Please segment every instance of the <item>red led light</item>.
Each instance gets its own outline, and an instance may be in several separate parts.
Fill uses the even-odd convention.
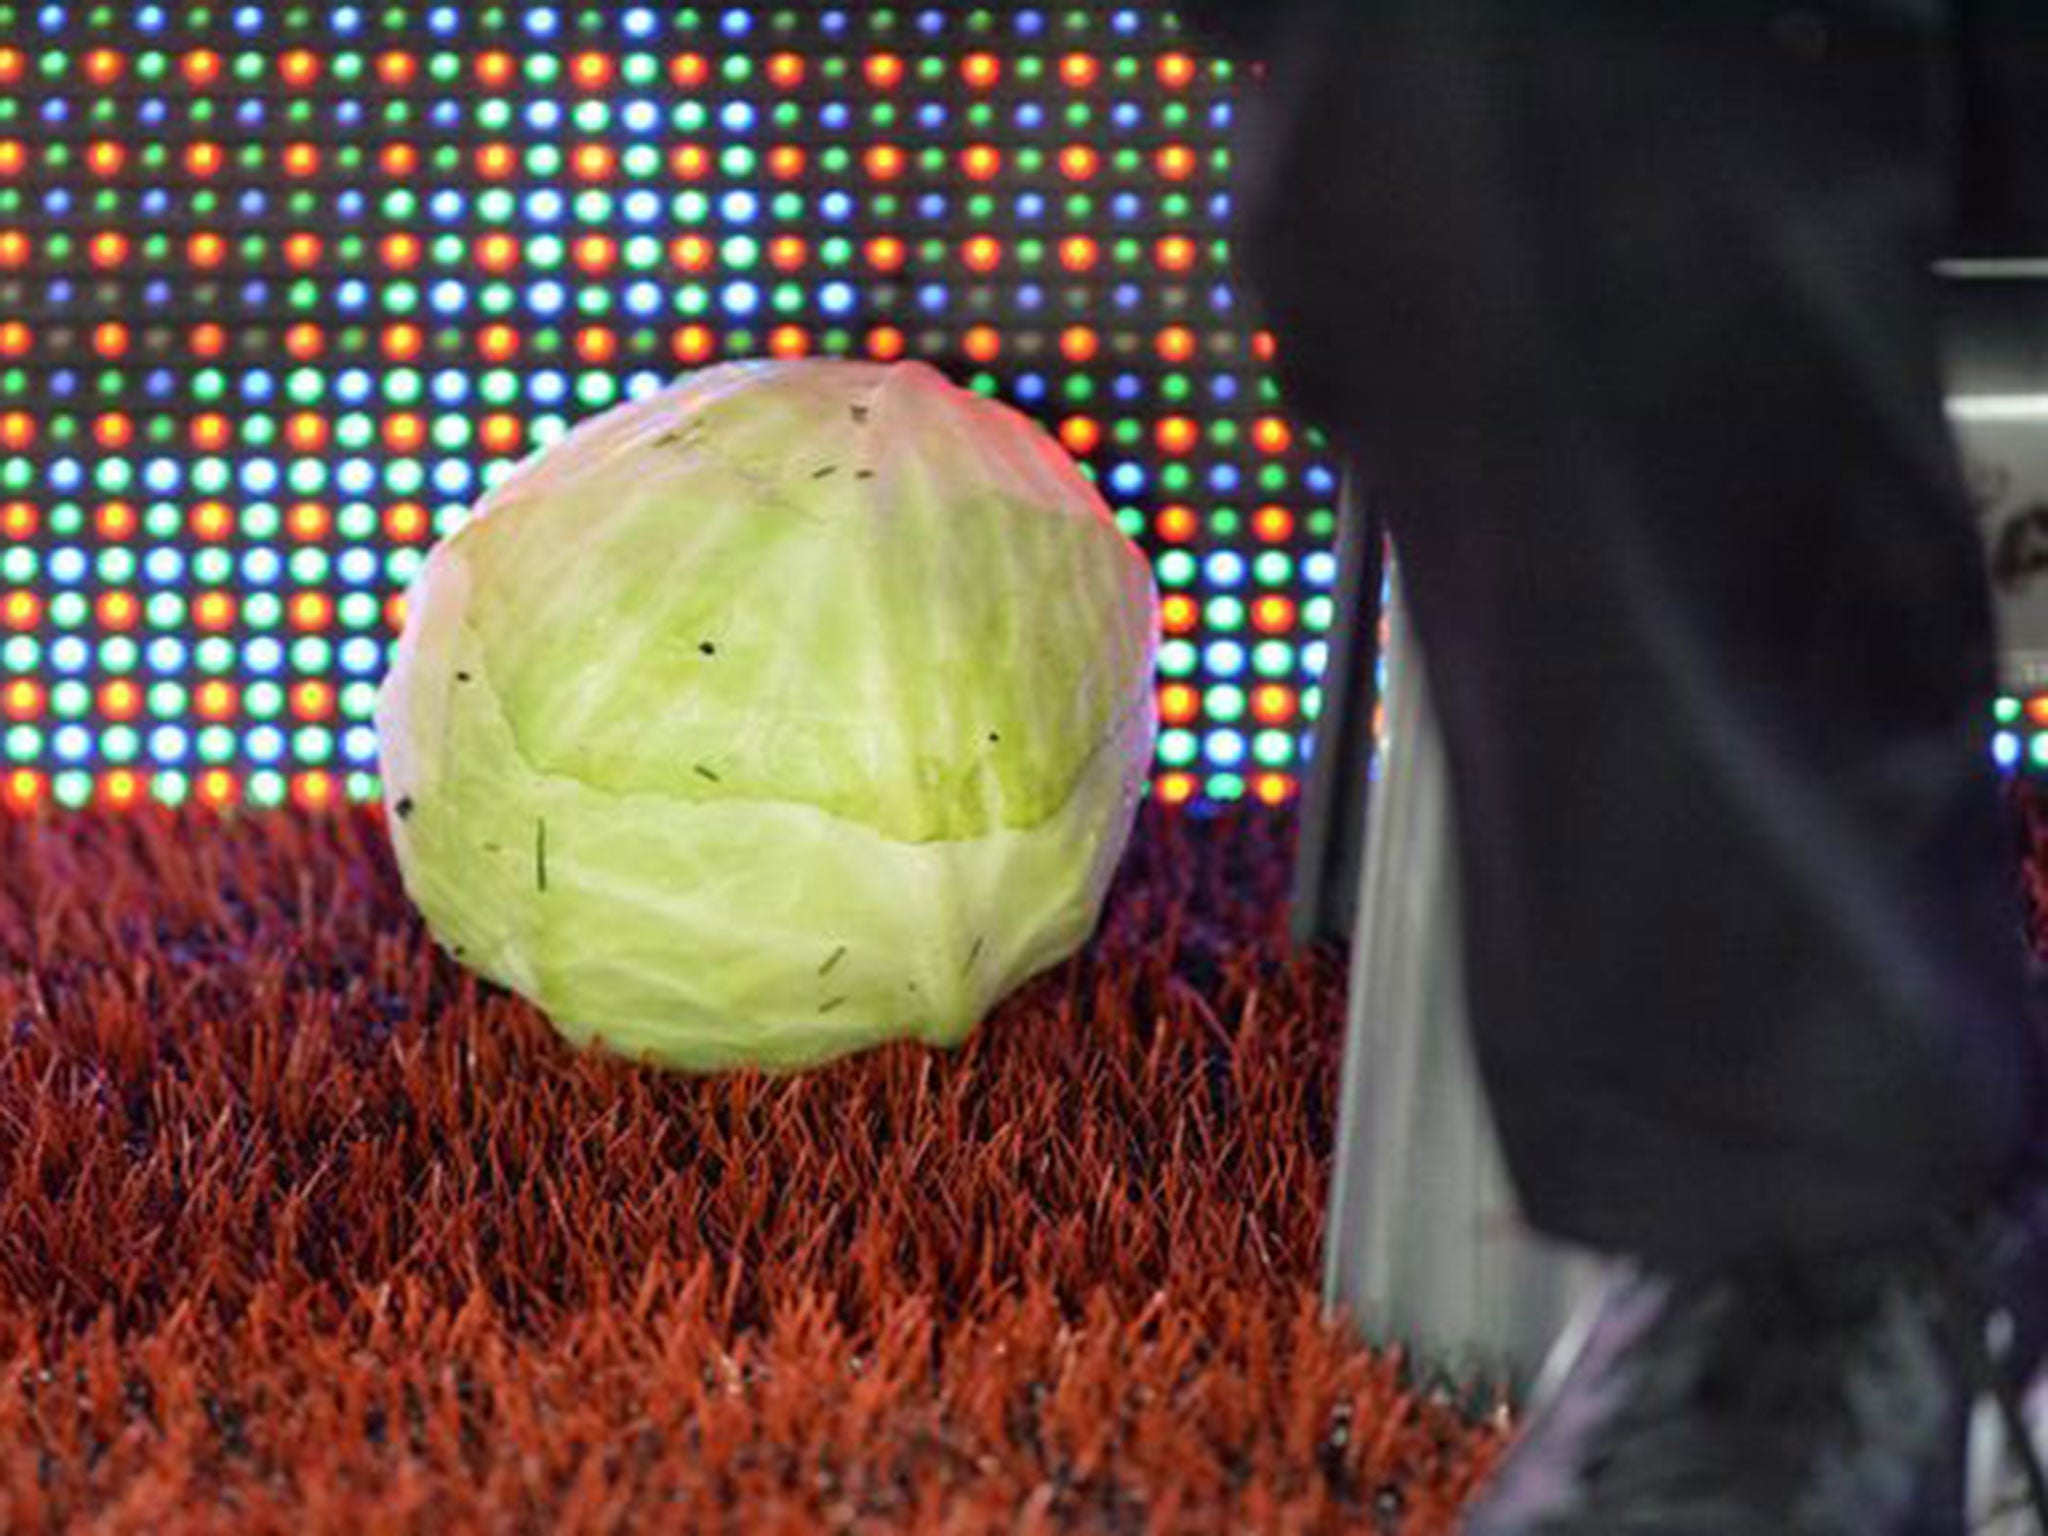
[[[308,177],[317,173],[321,161],[317,147],[309,143],[299,142],[286,146],[282,161],[286,174],[296,178]]]
[[[501,50],[490,50],[478,55],[475,62],[475,73],[480,83],[492,87],[501,87],[511,83],[516,73],[516,62],[510,54]]]
[[[105,48],[97,48],[87,54],[84,63],[86,76],[94,84],[104,86],[119,80],[125,71],[125,59],[119,51]]]
[[[1174,272],[1185,272],[1195,265],[1197,252],[1195,242],[1184,236],[1168,236],[1160,239],[1155,246],[1155,254],[1158,265],[1164,270]]]
[[[798,236],[781,236],[771,241],[768,248],[770,264],[779,271],[790,272],[801,268],[807,259],[808,249],[806,242]]]
[[[871,239],[866,243],[865,252],[869,264],[878,271],[893,272],[901,269],[907,257],[905,242],[895,237],[884,236]]]
[[[417,72],[417,62],[411,54],[397,51],[388,51],[378,57],[376,69],[379,80],[387,86],[403,86],[412,82]]]
[[[1276,455],[1286,452],[1293,442],[1293,431],[1283,419],[1268,416],[1261,418],[1253,425],[1252,439],[1256,447],[1265,454]]]
[[[285,426],[285,442],[290,442],[293,453],[318,453],[328,446],[328,418],[308,412],[297,412]]]
[[[701,272],[710,265],[714,254],[712,243],[702,236],[689,235],[679,237],[670,243],[670,257],[675,265],[686,272]]]
[[[302,720],[325,720],[333,714],[335,702],[334,691],[328,683],[309,680],[294,685],[290,692],[291,708],[294,716]]]
[[[1062,266],[1068,271],[1079,272],[1090,270],[1096,265],[1099,254],[1097,243],[1089,237],[1076,235],[1065,238],[1059,244],[1059,258]]]
[[[1161,689],[1158,698],[1158,707],[1161,720],[1167,724],[1184,724],[1196,718],[1200,710],[1200,697],[1194,688],[1180,684],[1172,684]]]
[[[108,803],[117,808],[131,807],[141,793],[142,786],[139,776],[132,770],[121,768],[110,771],[101,782],[100,787]]]
[[[1099,167],[1099,154],[1088,145],[1074,144],[1063,149],[1058,158],[1058,165],[1062,175],[1071,180],[1087,180],[1094,177]]]
[[[1270,773],[1258,775],[1254,782],[1254,794],[1264,804],[1276,806],[1282,804],[1292,796],[1294,788],[1293,782],[1288,776]]]
[[[319,810],[330,806],[334,799],[334,786],[332,776],[321,769],[292,776],[290,793],[293,803],[302,809]]]
[[[514,175],[518,167],[518,159],[514,150],[506,144],[495,143],[479,147],[476,158],[479,174],[487,179],[498,180]]]
[[[109,413],[96,419],[93,431],[95,441],[100,447],[110,450],[118,450],[126,447],[133,439],[134,433],[132,421],[125,415],[120,413]]]
[[[519,253],[518,243],[510,236],[501,233],[484,236],[474,247],[476,257],[482,269],[494,273],[506,271],[516,263]],[[504,332],[507,328],[500,326],[487,328],[486,335],[492,332]]]
[[[970,87],[983,90],[991,88],[1001,80],[1002,66],[996,55],[984,51],[966,56],[962,61],[961,69],[963,78]]]
[[[331,526],[331,516],[321,503],[303,500],[293,504],[286,515],[286,526],[292,538],[302,542],[312,542],[324,538]]]
[[[199,49],[188,53],[180,66],[185,79],[195,85],[205,86],[215,83],[220,77],[222,65],[219,55],[211,50]]]
[[[800,147],[793,145],[780,145],[770,151],[767,162],[771,176],[780,180],[789,180],[802,176],[808,159]]]
[[[1195,791],[1195,783],[1191,775],[1176,772],[1163,775],[1155,782],[1155,793],[1161,802],[1169,806],[1184,803],[1192,798]]]
[[[280,56],[278,67],[280,76],[287,85],[296,88],[304,88],[315,82],[321,73],[321,63],[318,55],[307,49],[293,49]]]
[[[226,163],[226,153],[219,144],[208,141],[197,141],[187,147],[185,156],[187,172],[198,177],[210,177],[218,173]]]
[[[131,719],[141,710],[142,692],[131,680],[116,679],[108,682],[100,689],[98,703],[101,711],[114,720],[123,721]]]
[[[188,259],[194,266],[204,269],[218,266],[225,259],[227,252],[227,242],[223,236],[212,232],[200,232],[189,237],[187,244]]]
[[[1199,608],[1194,599],[1184,594],[1174,594],[1163,599],[1160,608],[1162,629],[1177,634],[1191,631],[1199,620]]]
[[[218,356],[225,350],[226,336],[224,328],[216,322],[203,322],[193,327],[188,338],[188,346],[195,356],[211,359]]]
[[[380,165],[385,174],[392,179],[407,180],[417,176],[419,165],[418,150],[411,144],[398,143],[385,146],[379,157]]]
[[[966,241],[962,249],[963,260],[970,269],[980,274],[994,271],[1001,262],[1003,248],[1000,241],[990,236],[977,236]]]
[[[32,592],[22,589],[9,591],[4,601],[0,603],[0,617],[9,628],[19,631],[34,628],[41,618],[42,608],[40,599]]]
[[[676,331],[672,343],[674,352],[680,361],[691,364],[702,363],[715,352],[716,338],[708,327],[693,324],[681,327]]]
[[[1085,363],[1096,357],[1099,351],[1099,338],[1091,328],[1084,326],[1071,326],[1062,331],[1059,345],[1062,356],[1072,363]]]
[[[38,718],[44,710],[45,694],[41,684],[29,678],[17,678],[8,683],[0,697],[0,705],[9,719],[26,720]]]
[[[200,684],[194,695],[195,708],[202,718],[217,721],[231,717],[238,708],[238,693],[235,685],[219,679],[210,679]]]
[[[1087,454],[1100,444],[1102,433],[1099,424],[1091,418],[1078,416],[1068,418],[1060,424],[1058,435],[1062,443],[1074,454]]]
[[[417,413],[403,412],[387,418],[382,435],[387,446],[397,453],[410,453],[419,449],[426,441],[426,429],[423,419]]]
[[[807,332],[800,326],[791,324],[776,327],[771,333],[769,340],[769,349],[772,356],[785,359],[801,358],[807,355],[810,349],[810,340]]]
[[[590,90],[600,89],[610,83],[614,75],[612,60],[604,54],[596,52],[586,52],[577,55],[571,65],[570,74],[573,81],[579,88]]]
[[[319,262],[322,251],[322,242],[318,236],[309,232],[299,232],[288,237],[283,246],[285,260],[288,266],[298,270],[304,270],[314,267]]]
[[[7,804],[11,810],[26,811],[33,809],[41,800],[43,791],[43,778],[39,773],[28,769],[16,769],[7,774],[5,782]]]
[[[496,362],[508,361],[517,354],[519,347],[519,333],[511,326],[501,323],[494,323],[483,328],[479,335],[479,349],[485,359]]]
[[[616,337],[609,329],[599,326],[585,326],[577,331],[574,344],[576,353],[582,361],[592,364],[601,364],[609,361],[616,355],[617,347]]]
[[[1293,627],[1295,619],[1295,606],[1291,599],[1278,595],[1269,595],[1258,600],[1253,606],[1253,623],[1261,632],[1271,634],[1284,632]]]
[[[225,504],[216,500],[209,500],[195,504],[190,515],[192,532],[203,541],[216,542],[226,537],[233,531],[234,521],[233,514]]]
[[[695,54],[684,54],[675,58],[670,64],[670,76],[674,84],[685,89],[694,89],[704,84],[710,73],[708,64],[703,56]]]
[[[1283,542],[1290,538],[1295,526],[1293,513],[1287,508],[1279,505],[1268,505],[1260,508],[1253,515],[1253,526],[1255,534],[1263,542]]]
[[[296,630],[312,631],[326,629],[332,620],[333,602],[324,592],[306,591],[295,594],[288,605],[290,623]]]
[[[963,349],[971,360],[981,363],[993,362],[1001,353],[1001,334],[995,327],[988,325],[976,325],[967,331],[963,339]]]
[[[207,413],[193,419],[189,430],[192,441],[196,447],[209,451],[216,451],[225,447],[231,438],[231,428],[225,416],[218,413]]]
[[[0,140],[0,176],[14,176],[20,174],[26,164],[26,151],[21,142],[16,140]]]
[[[215,808],[224,808],[237,802],[240,794],[240,786],[234,775],[223,769],[210,769],[200,775],[197,784],[198,796],[203,803]]]
[[[1269,362],[1273,360],[1276,354],[1275,335],[1269,330],[1262,329],[1254,332],[1252,346],[1253,354],[1258,360]]]
[[[120,631],[132,628],[140,619],[140,604],[132,593],[120,590],[104,592],[95,606],[97,616],[101,625],[108,629]]]
[[[599,144],[585,144],[577,148],[572,158],[572,163],[575,175],[582,180],[597,181],[608,179],[613,173],[615,162],[613,151],[607,146]]]
[[[1058,69],[1062,83],[1070,89],[1085,89],[1095,84],[1100,74],[1099,62],[1091,55],[1080,53],[1071,53],[1062,58]]]
[[[116,231],[105,231],[93,237],[88,246],[88,254],[91,264],[104,270],[120,266],[126,261],[131,246],[126,236]]]
[[[617,244],[608,236],[592,234],[579,237],[572,246],[572,260],[579,270],[587,274],[597,275],[609,272],[617,262]]]
[[[27,236],[19,231],[0,231],[0,268],[25,266],[30,254],[31,245]]]
[[[521,440],[522,432],[519,418],[508,413],[494,413],[483,420],[480,430],[481,441],[486,449],[495,453],[507,453],[517,449]]]
[[[1177,504],[1164,507],[1157,516],[1156,525],[1161,536],[1171,542],[1180,543],[1194,537],[1198,530],[1198,521],[1193,511],[1186,506]]]
[[[986,181],[998,175],[1002,169],[1003,159],[1000,149],[986,144],[976,144],[962,150],[960,160],[962,170],[971,180]]]
[[[1157,62],[1156,75],[1161,84],[1172,90],[1185,89],[1196,77],[1196,64],[1188,54],[1175,52],[1162,55]]]
[[[1155,437],[1161,451],[1176,456],[1187,454],[1199,444],[1200,430],[1196,422],[1185,416],[1170,416],[1159,421],[1155,429]]]
[[[384,621],[388,630],[393,633],[399,633],[403,630],[408,606],[403,593],[397,593],[390,597],[384,605]]]
[[[894,54],[882,53],[870,56],[864,67],[864,73],[869,84],[880,90],[892,90],[903,81],[905,70],[902,60]]]
[[[12,411],[0,415],[0,447],[19,450],[32,446],[36,438],[35,418],[27,412]]]
[[[96,354],[111,358],[123,356],[127,352],[129,344],[129,334],[126,326],[119,322],[105,321],[94,327],[92,345]]]
[[[398,502],[387,508],[384,519],[385,532],[392,538],[401,542],[413,542],[424,536],[430,526],[426,510],[415,502]]]
[[[863,158],[864,166],[872,179],[884,181],[892,180],[901,175],[907,163],[907,157],[901,149],[892,145],[876,145],[867,150]]]
[[[1177,181],[1188,179],[1198,169],[1199,161],[1194,151],[1186,145],[1175,144],[1166,146],[1159,150],[1155,162],[1160,175],[1168,180]]]
[[[387,356],[396,360],[411,360],[419,355],[424,345],[424,337],[420,327],[411,324],[401,323],[385,327],[382,338],[383,350]]]
[[[25,59],[21,50],[13,47],[0,47],[0,84],[12,84],[20,79],[24,70]]]
[[[308,322],[298,322],[289,327],[285,334],[285,347],[288,354],[297,361],[310,361],[320,356],[324,349],[324,335],[319,325]]]
[[[885,361],[893,361],[902,357],[906,349],[905,338],[899,329],[889,326],[881,326],[871,330],[867,338],[867,349],[872,357]]]
[[[196,599],[191,610],[194,622],[202,631],[219,632],[231,627],[235,617],[235,605],[233,599],[221,592],[207,592]]]
[[[14,500],[0,506],[0,532],[12,539],[26,539],[36,532],[40,524],[40,516],[35,504],[22,500]]]
[[[408,270],[417,264],[421,257],[422,245],[418,238],[408,233],[399,232],[387,235],[380,243],[380,255],[385,264],[395,270]]]
[[[1252,707],[1255,718],[1265,725],[1283,724],[1293,719],[1297,711],[1297,697],[1293,689],[1268,683],[1255,689],[1252,698]]]
[[[789,52],[781,52],[772,56],[767,63],[766,72],[771,83],[780,89],[791,89],[803,81],[805,73],[804,61],[800,55]]]
[[[1168,362],[1185,362],[1194,355],[1194,333],[1185,326],[1167,326],[1155,343],[1161,356]]]
[[[118,174],[125,164],[126,155],[123,146],[115,142],[101,141],[90,144],[85,155],[88,167],[94,174],[104,177],[110,177]]]
[[[686,144],[679,146],[672,151],[670,158],[671,169],[679,179],[690,181],[701,179],[710,172],[712,161],[709,153],[702,145]]]

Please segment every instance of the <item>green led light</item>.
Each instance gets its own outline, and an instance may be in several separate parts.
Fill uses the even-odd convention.
[[[659,64],[652,55],[645,53],[634,53],[625,57],[621,65],[621,76],[629,85],[642,86],[653,83],[659,76]]]
[[[280,514],[275,506],[267,502],[252,502],[245,507],[239,520],[241,531],[250,540],[256,542],[268,542],[276,537],[281,524]]]
[[[184,626],[187,616],[187,606],[183,597],[171,592],[160,592],[153,595],[145,605],[145,615],[151,628],[161,632],[176,631]]]
[[[686,101],[679,104],[671,113],[671,121],[677,129],[687,134],[693,134],[699,131],[706,125],[708,114],[703,104],[695,101]]]
[[[1256,761],[1266,768],[1277,769],[1291,765],[1296,760],[1297,750],[1294,738],[1284,731],[1266,730],[1255,734],[1253,741],[1253,754]]]
[[[387,488],[401,496],[411,496],[419,492],[425,481],[425,469],[419,460],[408,458],[394,459],[387,465],[384,476],[384,482]]]
[[[1092,399],[1095,393],[1095,386],[1087,375],[1075,374],[1067,377],[1062,386],[1062,396],[1071,403],[1078,404],[1084,403]]]
[[[1186,550],[1172,549],[1160,555],[1155,565],[1159,581],[1165,586],[1176,587],[1186,586],[1194,580],[1198,567],[1194,557]]]
[[[1118,529],[1127,538],[1135,541],[1142,537],[1146,528],[1146,521],[1142,512],[1127,506],[1116,508],[1114,516]]]
[[[34,637],[17,635],[9,638],[4,646],[0,646],[0,662],[10,674],[24,675],[38,671],[42,664],[41,645]]]
[[[255,592],[245,597],[242,608],[243,619],[252,629],[265,630],[276,628],[282,620],[283,610],[281,601],[275,594],[267,592]]]
[[[234,669],[237,658],[234,644],[223,636],[209,636],[200,640],[194,649],[195,663],[201,672],[210,676],[216,676]]]
[[[26,547],[16,546],[7,550],[4,557],[0,557],[0,578],[15,584],[26,584],[34,581],[39,573],[39,561],[35,551]]]
[[[536,177],[549,178],[558,174],[563,163],[561,151],[554,145],[542,144],[529,147],[524,157],[526,170]]]
[[[1204,707],[1209,716],[1218,721],[1228,723],[1241,719],[1247,707],[1245,696],[1241,688],[1234,685],[1225,684],[1209,688],[1204,695]]]
[[[139,736],[132,728],[125,725],[113,725],[103,731],[100,742],[102,754],[111,762],[124,765],[134,761],[139,752],[141,744]]]
[[[1295,562],[1287,553],[1277,550],[1269,550],[1260,554],[1253,562],[1254,578],[1258,584],[1268,587],[1285,587],[1291,585],[1295,575]]]
[[[2000,724],[2013,724],[2020,720],[2023,710],[2022,701],[2016,697],[2002,696],[1994,703],[1994,719]]]
[[[104,640],[99,649],[100,662],[103,669],[113,674],[125,674],[133,672],[140,663],[140,647],[133,638],[123,635],[116,635]]]
[[[329,574],[331,562],[324,551],[314,548],[302,548],[293,552],[286,566],[293,581],[301,585],[316,586],[324,582]]]
[[[1337,519],[1335,513],[1327,508],[1315,508],[1310,510],[1307,517],[1308,530],[1312,538],[1321,541],[1326,541],[1333,537],[1336,530]]]
[[[584,372],[579,378],[576,388],[577,399],[584,405],[593,408],[608,406],[616,397],[618,390],[617,381],[609,374],[594,372]]]
[[[337,615],[343,627],[354,630],[374,628],[381,623],[380,605],[374,597],[362,592],[355,592],[344,596],[337,606]]]
[[[2048,767],[2048,733],[2034,735],[2030,743],[2028,754],[2033,764],[2038,767]]]
[[[1111,433],[1112,441],[1123,447],[1134,447],[1142,442],[1145,435],[1143,425],[1134,419],[1124,418],[1114,423]]]
[[[1220,773],[1209,776],[1205,791],[1210,798],[1220,801],[1235,801],[1244,798],[1246,785],[1242,777],[1234,773]]]
[[[32,726],[18,725],[8,730],[5,737],[5,748],[9,761],[16,763],[30,762],[40,757],[43,750],[44,740],[42,732]]]
[[[401,587],[408,586],[416,576],[424,558],[421,552],[412,548],[401,548],[390,552],[386,558],[386,573],[392,584]]]
[[[1183,767],[1197,759],[1198,747],[1195,737],[1186,730],[1176,728],[1164,731],[1159,735],[1158,756],[1168,766]]]
[[[291,743],[293,755],[298,761],[317,765],[324,764],[331,760],[333,753],[333,734],[324,728],[315,726],[304,726],[292,734]]]
[[[197,581],[202,585],[215,586],[227,582],[233,574],[233,559],[226,551],[216,548],[205,548],[195,554],[192,561],[192,570]]]
[[[1172,677],[1180,677],[1192,674],[1197,668],[1198,654],[1193,644],[1185,639],[1175,638],[1162,642],[1159,651],[1159,664],[1163,674]]]
[[[688,224],[703,223],[711,211],[709,201],[705,194],[695,191],[686,191],[676,195],[672,202],[673,215],[681,222]]]
[[[1331,627],[1334,609],[1333,599],[1326,595],[1317,595],[1305,599],[1300,606],[1300,613],[1304,629],[1312,633],[1327,633]]]
[[[89,617],[90,609],[86,600],[77,592],[64,592],[53,597],[48,604],[47,614],[51,622],[58,628],[73,629],[81,627]]]
[[[648,179],[660,174],[661,160],[659,153],[649,145],[636,144],[625,150],[620,159],[621,168],[628,177],[634,179]]]
[[[72,720],[82,718],[91,710],[92,704],[91,690],[84,684],[76,680],[65,680],[54,685],[50,690],[49,701],[52,712],[60,719]]]
[[[385,375],[383,393],[387,400],[397,404],[408,405],[415,403],[421,398],[424,386],[421,372],[412,368],[398,368]]]
[[[512,311],[517,303],[517,295],[511,285],[503,282],[493,281],[484,286],[479,296],[479,307],[485,314],[495,317],[502,316]]]
[[[189,707],[189,694],[187,689],[179,683],[168,681],[159,681],[150,687],[146,695],[149,711],[154,717],[161,720],[179,720]]]
[[[511,125],[514,115],[512,105],[505,98],[491,97],[478,103],[475,110],[476,121],[480,127],[488,131],[497,132]],[[510,194],[505,194],[509,201]]]
[[[188,776],[178,770],[161,770],[153,774],[150,787],[152,796],[159,804],[173,807],[181,805],[190,797],[190,782]]]
[[[335,439],[345,449],[356,450],[367,446],[375,440],[375,430],[371,420],[367,415],[359,412],[353,412],[342,416],[335,426]]]
[[[576,301],[577,313],[588,318],[599,317],[609,313],[613,307],[613,299],[611,293],[605,289],[596,287],[584,287],[578,290]]]
[[[264,680],[251,683],[244,691],[243,702],[245,711],[254,718],[261,720],[274,719],[284,708],[284,693],[280,685],[272,681]]]
[[[1220,507],[1214,511],[1209,519],[1209,525],[1212,532],[1225,537],[1233,536],[1239,531],[1241,524],[1240,514],[1234,508]]]
[[[743,178],[751,176],[755,170],[757,158],[753,151],[743,146],[732,146],[721,152],[719,159],[719,166],[722,173],[729,178]]]
[[[340,692],[339,707],[344,718],[359,721],[373,719],[377,698],[376,685],[359,681],[347,684]]]
[[[304,636],[294,642],[290,648],[291,666],[300,675],[316,675],[331,671],[333,663],[332,643],[319,636]]]
[[[196,742],[196,749],[202,762],[212,765],[224,763],[232,757],[235,749],[235,739],[233,733],[224,726],[212,725],[203,728],[199,731]]]
[[[89,774],[81,770],[72,769],[61,771],[54,775],[52,782],[53,793],[59,804],[68,809],[81,808],[89,803],[92,789],[92,780]]]
[[[382,306],[388,313],[403,315],[413,313],[420,305],[420,295],[417,285],[409,281],[400,280],[387,283],[381,291]]]
[[[1296,663],[1295,649],[1284,641],[1267,640],[1259,643],[1252,650],[1252,667],[1258,675],[1268,678],[1284,677],[1292,672]]]
[[[1210,600],[1204,607],[1204,620],[1211,629],[1224,632],[1234,632],[1243,628],[1246,616],[1245,607],[1241,600],[1228,596],[1218,596]]]
[[[527,56],[524,65],[524,74],[529,81],[547,85],[560,77],[561,71],[560,61],[547,53],[534,53]]]
[[[252,803],[266,808],[280,805],[285,798],[286,786],[282,775],[272,770],[264,769],[252,773],[247,782],[247,794]]]

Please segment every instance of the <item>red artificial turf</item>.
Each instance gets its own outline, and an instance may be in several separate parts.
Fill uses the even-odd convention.
[[[0,825],[0,1531],[1438,1532],[1498,1449],[1499,1429],[1404,1388],[1396,1356],[1372,1353],[1318,1318],[1317,1281],[1345,977],[1341,955],[1291,950],[1284,937],[1287,821],[1253,810],[1201,824],[1149,806],[1100,932],[1084,953],[1027,985],[957,1054],[896,1046],[798,1078],[687,1079],[570,1052],[523,1002],[480,984],[432,947],[399,891],[376,815],[91,814]]]

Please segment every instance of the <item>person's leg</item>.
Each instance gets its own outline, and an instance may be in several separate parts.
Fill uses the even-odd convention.
[[[1951,38],[1936,0],[1848,0],[1791,7],[1736,0],[1357,0],[1326,5],[1275,64],[1247,186],[1246,243],[1296,405],[1329,428],[1391,521],[1453,768],[1476,1041],[1508,1161],[1529,1216],[1551,1233],[1684,1269],[1780,1250],[1862,1246],[1978,1206],[2043,1133],[2043,1044],[2028,1016],[2013,871],[1987,746],[1994,664],[1982,557],[1941,407],[1929,277],[1951,198]]]

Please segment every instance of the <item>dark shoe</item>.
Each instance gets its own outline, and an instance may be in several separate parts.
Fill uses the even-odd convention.
[[[2000,1215],[1968,1235],[1826,1261],[1792,1259],[1709,1276],[1681,1277],[1620,1265],[1553,1357],[1519,1442],[1466,1521],[1471,1536],[2048,1536],[2048,1508],[2017,1430],[2019,1403],[2041,1366],[2048,1323],[2048,1197],[2026,1216]],[[1969,1513],[2000,1522],[1971,1530]]]

